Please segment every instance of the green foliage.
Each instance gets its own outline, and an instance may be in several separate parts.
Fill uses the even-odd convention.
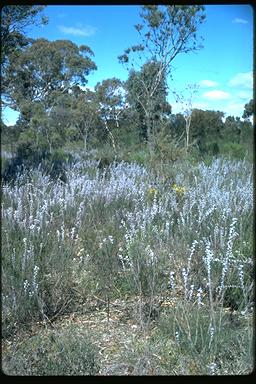
[[[141,44],[137,45],[125,50],[124,54],[119,57],[120,62],[128,63],[130,53],[148,53],[151,59],[154,57],[156,61],[163,63],[165,71],[178,54],[193,51],[201,48],[201,44],[197,44],[197,37],[196,33],[200,24],[204,22],[205,16],[203,6],[196,5],[192,6],[162,5],[147,5],[142,7],[142,11],[140,15],[142,24],[135,25],[135,28],[139,34],[141,39]]]
[[[243,115],[242,117],[247,119],[248,118],[253,115],[254,112],[255,114],[254,100],[252,99],[248,102],[250,103],[245,104],[244,109]]]
[[[236,359],[236,366],[239,366],[239,370],[240,374],[246,374],[250,373],[251,361],[246,351],[248,346],[248,332],[252,332],[251,323],[249,329],[245,329],[238,319],[233,319],[229,313],[221,313],[217,318],[220,323],[216,324],[216,328],[212,332],[210,327],[211,321],[207,309],[200,309],[181,303],[175,308],[170,308],[166,310],[161,317],[158,324],[157,332],[154,336],[153,341],[162,340],[162,345],[166,345],[168,353],[161,359],[162,363],[162,367],[167,374],[173,374],[177,371],[185,375],[213,375],[234,374],[235,370],[234,363]],[[170,361],[169,355],[176,357]]]
[[[176,161],[181,157],[185,155],[184,147],[183,149],[179,140],[171,137],[171,135],[167,133],[167,127],[163,127],[159,132],[154,135],[153,141],[154,155],[153,157],[161,161],[172,161],[172,162]]]
[[[224,142],[221,146],[221,153],[225,155],[228,155],[234,158],[238,159],[242,159],[245,157],[246,153],[246,148],[241,144],[233,142]]]
[[[151,137],[158,129],[163,120],[166,120],[171,112],[171,107],[167,100],[167,89],[166,76],[161,67],[161,63],[151,61],[144,64],[141,70],[136,72],[135,70],[130,71],[128,81],[125,83],[127,92],[127,100],[132,110],[141,139],[144,140],[150,141],[152,137]]]
[[[225,123],[223,129],[223,135],[225,135],[225,140],[228,141],[233,141],[237,143],[240,143],[240,139],[241,133],[242,123],[239,117],[228,116],[225,121]]]
[[[217,154],[218,152],[216,139],[221,141],[223,134],[224,124],[222,120],[223,116],[224,116],[223,112],[215,111],[205,111],[197,109],[194,109],[192,113],[191,120],[191,135],[192,141],[196,139],[196,144],[198,148],[201,153],[208,152],[212,154]],[[210,143],[210,146],[207,145]]]
[[[107,143],[98,148],[94,155],[94,159],[99,161],[99,168],[102,170],[110,165],[116,158],[116,156],[114,152],[113,153],[113,149],[109,143]]]
[[[186,118],[180,114],[171,114],[171,107],[167,101],[167,79],[171,63],[177,55],[199,49],[197,32],[205,17],[203,6],[149,6],[142,7],[142,23],[135,27],[141,38],[141,44],[130,46],[120,59],[128,65],[133,54],[143,62],[137,70],[131,70],[125,83],[114,77],[97,84],[94,91],[81,89],[87,82],[87,77],[96,67],[91,49],[84,45],[79,47],[70,41],[29,40],[23,34],[23,28],[34,22],[42,6],[25,7],[9,6],[4,8],[4,27],[1,32],[4,69],[3,73],[4,97],[21,115],[15,127],[2,126],[3,147],[11,151],[2,162],[3,192],[3,253],[2,257],[3,299],[3,337],[13,338],[15,332],[30,328],[38,321],[47,322],[60,319],[74,311],[91,314],[90,301],[95,298],[102,303],[108,326],[115,321],[111,311],[119,300],[132,302],[129,323],[138,335],[119,357],[132,365],[134,374],[213,374],[248,373],[252,365],[250,309],[253,298],[253,274],[251,269],[252,241],[252,217],[249,198],[241,204],[245,196],[250,196],[250,164],[245,161],[231,163],[216,156],[240,159],[249,158],[252,153],[253,129],[249,119],[253,112],[253,100],[245,105],[244,120],[230,116],[225,121],[223,112],[193,109],[189,137],[185,138]],[[90,339],[80,330],[69,328],[68,330],[40,332],[6,353],[3,364],[6,373],[17,375],[93,375],[99,373],[98,357]],[[175,288],[170,286],[170,271],[175,271]],[[239,222],[237,226],[230,224],[235,217]],[[199,287],[203,302],[199,305]],[[12,22],[19,27],[15,30],[11,29]],[[189,151],[184,150],[185,139]]]
[[[138,114],[139,125],[142,130],[143,138],[147,139],[151,151],[152,153],[151,140],[159,118],[159,112],[156,117],[156,108],[159,111],[170,113],[171,109],[166,100],[166,77],[170,74],[171,68],[171,64],[177,55],[199,49],[201,46],[197,44],[197,37],[196,33],[200,24],[205,20],[204,6],[160,6],[149,6],[147,5],[142,7],[141,18],[143,22],[135,27],[140,36],[141,44],[126,49],[123,55],[119,56],[119,61],[127,66],[131,55],[135,54],[143,64],[139,72],[131,71],[128,83],[128,92],[130,92],[133,105]]]
[[[79,88],[78,84],[86,85],[86,78],[91,71],[96,69],[96,65],[90,58],[93,54],[90,48],[85,46],[79,47],[70,41],[62,40],[50,42],[44,39],[37,39],[17,55],[11,53],[8,67],[4,76],[7,85],[6,93],[12,101],[12,107],[19,111],[20,115],[18,123],[19,128],[18,146],[26,145],[32,148],[31,152],[39,152],[46,147],[50,152],[64,145],[65,141],[82,139],[86,148],[87,141],[99,119],[97,120],[96,106],[90,104],[86,93]]]
[[[44,109],[50,108],[55,97],[54,91],[64,92],[71,88],[73,84],[79,84],[85,85],[87,81],[86,78],[91,71],[97,68],[95,64],[90,58],[94,53],[88,48],[87,54],[72,42],[67,40],[59,40],[51,42],[42,38],[35,41],[18,55],[11,55],[10,62],[6,76],[6,80],[9,84],[8,92],[16,108],[22,112],[22,104],[41,100],[44,104]]]
[[[207,166],[203,163],[193,164],[188,157],[180,158],[176,162],[155,160],[154,169],[149,161],[144,160],[147,167],[139,167],[135,164],[105,164],[101,173],[94,159],[102,155],[101,151],[87,155],[87,159],[67,168],[67,184],[46,178],[37,170],[22,175],[13,185],[5,184],[3,199],[2,273],[3,285],[3,337],[12,340],[22,330],[28,329],[41,320],[46,326],[45,334],[40,333],[13,348],[6,342],[3,368],[9,374],[77,374],[96,369],[94,363],[89,364],[91,353],[87,349],[87,335],[61,330],[61,325],[70,313],[75,313],[91,325],[92,335],[98,342],[102,337],[92,322],[99,315],[101,330],[114,337],[124,346],[122,354],[116,351],[119,360],[134,367],[133,374],[213,374],[210,367],[214,362],[217,374],[246,373],[252,365],[250,309],[253,302],[253,276],[251,258],[253,250],[250,190],[251,165],[245,162],[216,159]],[[134,337],[128,342],[127,335],[120,341],[120,329],[125,325],[131,329]],[[206,238],[210,245],[212,254],[210,275],[205,258],[207,254]],[[55,153],[55,159],[67,160],[64,152]],[[175,273],[174,287],[169,286],[171,270]],[[219,290],[223,272],[225,276],[224,291]],[[198,287],[202,288],[201,296],[202,304],[198,304]],[[232,217],[239,219],[231,231]],[[213,301],[209,300],[209,286],[213,292]],[[51,320],[56,332],[47,327]],[[228,270],[224,270],[226,256],[228,260]],[[193,253],[190,245],[197,239]],[[118,328],[111,333],[115,320]],[[91,304],[95,299],[98,303],[96,308]],[[120,310],[118,302],[124,303]],[[138,147],[137,153],[143,150]]]
[[[65,152],[61,149],[59,149],[49,152],[46,142],[45,144],[41,143],[40,147],[33,145],[33,141],[23,141],[18,145],[16,155],[12,158],[7,160],[2,168],[2,176],[4,182],[14,182],[17,176],[23,171],[24,167],[32,169],[36,168],[40,165],[43,172],[48,175],[54,180],[59,179],[64,182],[66,181],[65,171],[68,164],[72,163],[73,159],[71,154]]]
[[[150,157],[150,154],[147,148],[146,147],[143,149],[139,149],[133,150],[132,148],[130,152],[129,150],[124,156],[124,160],[131,162],[135,162],[141,165],[147,166],[145,165],[149,164]]]
[[[68,329],[59,332],[53,331],[45,331],[29,338],[19,346],[17,350],[11,350],[5,357],[3,364],[4,371],[7,375],[16,376],[72,376],[95,375],[98,373],[99,369],[97,351],[87,334],[71,325]]]
[[[24,31],[27,26],[34,24],[43,25],[47,23],[48,21],[46,17],[41,17],[41,19],[37,20],[39,13],[46,7],[36,5],[32,6],[24,5],[7,5],[2,8],[1,13],[1,58],[2,64],[5,64],[8,59],[9,55],[15,51],[19,51],[27,45],[29,41],[24,34]]]

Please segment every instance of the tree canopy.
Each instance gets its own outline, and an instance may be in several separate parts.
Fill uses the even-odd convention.
[[[205,20],[204,7],[197,5],[191,6],[169,5],[147,5],[142,7],[141,17],[142,23],[135,26],[136,29],[140,36],[140,44],[134,45],[124,51],[124,53],[118,57],[120,62],[128,68],[130,67],[134,69],[135,59],[133,58],[135,53],[136,60],[142,63],[141,72],[145,71],[146,65],[151,65],[151,77],[146,86],[144,76],[138,76],[132,75],[138,84],[137,87],[144,91],[143,104],[139,101],[146,115],[147,139],[150,145],[152,133],[152,123],[154,111],[152,107],[152,99],[155,99],[161,83],[163,84],[166,78],[171,72],[171,64],[177,55],[198,50],[203,46],[198,41],[197,32],[200,24]],[[154,70],[152,71],[152,65],[154,65]]]
[[[243,115],[242,117],[244,118],[248,118],[253,115],[254,111],[254,102],[252,98],[246,105],[245,103]]]
[[[137,45],[130,45],[118,59],[128,70],[127,80],[122,81],[116,77],[104,79],[97,83],[94,90],[87,88],[88,76],[97,69],[92,49],[86,45],[78,45],[68,40],[50,41],[44,38],[30,39],[27,34],[30,25],[44,25],[48,21],[41,14],[45,6],[22,6],[10,5],[2,8],[1,49],[1,65],[2,103],[12,108],[20,113],[19,119],[12,129],[2,124],[2,130],[5,143],[12,142],[12,146],[21,157],[44,151],[51,154],[63,146],[78,143],[86,150],[94,145],[107,142],[112,145],[111,152],[117,154],[117,150],[122,144],[131,143],[141,146],[146,142],[151,160],[158,152],[163,160],[172,146],[179,153],[178,147],[182,150],[197,150],[199,154],[210,153],[218,153],[219,148],[224,148],[222,143],[226,141],[226,148],[231,147],[240,153],[243,145],[249,148],[252,129],[250,118],[254,111],[253,99],[244,106],[243,120],[229,116],[224,120],[224,113],[219,111],[205,111],[193,108],[195,90],[187,86],[190,91],[188,98],[184,96],[181,90],[176,93],[171,89],[182,108],[181,114],[172,114],[172,107],[167,100],[170,87],[168,81],[172,76],[172,63],[178,55],[197,51],[202,48],[199,30],[205,19],[204,7],[200,5],[150,5],[142,6],[140,15],[142,23],[135,26],[138,33],[139,40]]]
[[[131,70],[126,84],[127,96],[127,101],[132,108],[136,119],[140,127],[142,137],[148,140],[151,134],[155,124],[160,122],[166,116],[171,113],[171,107],[167,100],[167,87],[165,74],[163,73],[159,81],[156,81],[156,77],[159,71],[160,63],[152,61],[145,63],[140,71]]]
[[[5,80],[5,93],[9,100],[12,107],[22,113],[25,107],[26,110],[32,103],[42,102],[46,110],[52,107],[56,98],[59,93],[65,93],[71,90],[76,84],[85,85],[87,82],[87,77],[91,71],[97,69],[96,65],[92,60],[90,56],[94,55],[92,50],[88,47],[83,45],[79,47],[71,41],[65,40],[49,41],[45,39],[38,39],[30,44],[18,54],[14,53],[10,56],[10,63],[7,70]]]
[[[41,16],[39,19],[39,15],[43,10],[46,6],[36,5],[32,6],[26,5],[9,5],[3,7],[1,13],[1,64],[3,65],[7,61],[9,54],[13,52],[18,50],[27,45],[30,40],[25,35],[25,29],[29,26],[34,24],[37,25],[45,25],[48,21],[47,17]]]
[[[167,72],[170,71],[170,64],[178,54],[197,50],[203,47],[198,41],[197,32],[200,24],[205,20],[204,7],[199,5],[188,6],[184,5],[144,5],[140,14],[142,23],[135,26],[140,36],[141,43],[125,50],[123,55],[119,56],[119,60],[124,63],[128,63],[130,58],[133,53],[139,53],[139,58],[144,58],[145,62],[153,60],[162,64],[162,70]]]

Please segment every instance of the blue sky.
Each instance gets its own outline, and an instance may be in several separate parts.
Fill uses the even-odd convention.
[[[188,98],[188,94],[185,89],[190,84],[198,84],[199,88],[193,99],[192,107],[197,108],[223,111],[226,115],[241,116],[245,105],[253,96],[252,72],[253,66],[253,11],[250,5],[206,5],[206,19],[200,28],[199,33],[204,39],[204,48],[196,53],[180,54],[173,62],[173,80],[168,81],[169,89],[174,90]],[[82,6],[72,6],[47,6],[43,14],[49,17],[48,25],[41,27],[29,27],[27,33],[30,37],[37,38],[43,37],[49,40],[66,39],[71,40],[78,45],[87,44],[94,52],[94,57],[98,70],[88,76],[88,87],[94,87],[98,81],[116,76],[122,80],[127,80],[128,72],[119,63],[117,58],[125,49],[139,41],[134,25],[140,22],[140,6],[112,6],[108,5]],[[5,123],[9,125],[14,124],[17,117],[15,112],[5,109],[3,116]],[[181,111],[181,105],[175,102],[171,90],[168,97],[174,113]]]

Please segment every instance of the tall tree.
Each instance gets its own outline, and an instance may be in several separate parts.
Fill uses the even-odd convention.
[[[122,81],[116,78],[113,78],[104,80],[100,83],[97,83],[95,87],[95,97],[98,104],[99,112],[102,119],[104,123],[106,131],[107,131],[110,137],[113,149],[116,150],[116,145],[115,140],[113,134],[111,130],[111,122],[114,121],[117,128],[119,128],[119,119],[121,115],[124,110],[124,90]]]
[[[241,126],[242,122],[240,118],[241,117],[227,116],[225,120],[224,126],[224,130],[225,140],[232,142],[232,141],[235,142],[239,143],[240,142],[241,130]]]
[[[36,103],[42,102],[46,111],[53,105],[58,92],[63,93],[67,92],[76,84],[86,85],[87,81],[87,77],[91,71],[97,68],[95,64],[90,57],[94,55],[91,49],[84,45],[79,47],[71,41],[65,40],[49,41],[45,39],[38,39],[31,44],[18,55],[10,55],[10,64],[6,76],[8,83],[7,91],[12,107],[17,110],[23,113],[23,109],[27,111]]]
[[[25,35],[25,31],[28,26],[33,25],[43,25],[47,23],[48,19],[44,16],[39,17],[39,15],[43,10],[46,6],[36,5],[32,6],[24,5],[7,5],[2,8],[1,13],[1,30],[0,34],[1,38],[1,65],[5,64],[8,59],[9,54],[20,49],[28,44],[29,39]]]
[[[150,97],[152,81],[153,81],[159,69],[160,63],[152,61],[152,62],[145,63],[140,71],[130,70],[129,77],[125,84],[127,92],[127,99],[128,103],[132,108],[139,125],[140,134],[145,140],[152,141],[150,136],[154,132],[156,124],[158,127],[162,120],[171,113],[171,107],[167,100],[167,90],[166,77],[162,75],[161,82],[157,83],[157,87],[154,91],[154,97]]]
[[[135,26],[140,36],[141,43],[125,50],[123,55],[119,56],[119,61],[129,68],[131,59],[135,52],[136,58],[140,62],[158,62],[158,69],[150,84],[148,93],[145,97],[145,101],[146,109],[150,115],[153,113],[150,106],[152,98],[154,98],[156,90],[164,77],[169,75],[171,71],[171,64],[176,57],[180,54],[198,50],[203,46],[197,43],[197,31],[200,24],[205,20],[204,7],[197,5],[186,6],[176,5],[148,5],[142,7],[141,17],[142,23]],[[151,129],[150,116],[147,119],[147,135],[149,141],[151,136]],[[134,68],[135,65],[142,67],[133,60],[130,65]],[[143,82],[141,81],[139,86],[143,87]]]
[[[245,104],[244,109],[243,115],[242,117],[246,119],[248,119],[252,116],[255,111],[254,102],[252,98],[249,102],[250,103]]]
[[[9,98],[8,97],[8,78],[6,78],[6,73],[9,63],[9,59],[10,55],[14,56],[14,54],[18,55],[20,51],[33,41],[25,35],[27,28],[32,25],[44,26],[48,21],[47,17],[41,15],[41,13],[46,6],[36,5],[31,6],[25,5],[6,5],[1,10],[1,27],[0,29],[1,45],[1,105],[4,107],[8,105]]]
[[[84,146],[84,150],[87,150],[88,145],[92,138],[95,138],[102,125],[98,109],[98,104],[95,98],[95,93],[87,88],[85,91],[78,91],[76,95],[72,95],[72,104],[71,108],[72,114],[72,119],[70,122],[70,130],[74,132],[78,137],[79,139],[83,140]]]
[[[71,41],[65,40],[60,40],[51,42],[45,39],[39,39],[32,42],[17,55],[16,53],[10,54],[8,68],[6,72],[6,78],[8,86],[6,90],[11,107],[20,112],[19,125],[30,130],[22,134],[25,140],[40,143],[40,138],[42,138],[42,142],[46,140],[50,150],[60,142],[61,135],[58,131],[57,127],[52,118],[54,111],[55,115],[58,108],[59,112],[59,118],[61,108],[67,119],[67,105],[73,104],[70,100],[70,96],[74,91],[76,85],[85,85],[87,82],[87,77],[91,71],[97,68],[90,56],[94,56],[92,50],[88,47],[83,45],[79,47]]]

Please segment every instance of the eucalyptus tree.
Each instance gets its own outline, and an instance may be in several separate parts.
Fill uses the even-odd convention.
[[[9,80],[6,74],[8,67],[11,54],[13,57],[18,54],[23,50],[34,40],[27,37],[26,32],[31,25],[40,26],[46,25],[49,19],[40,13],[44,10],[45,6],[37,5],[29,6],[31,5],[4,5],[1,10],[1,26],[0,30],[1,46],[1,103],[3,107],[8,106],[10,101],[8,90]]]
[[[14,107],[17,109],[22,109],[22,103],[43,102],[46,109],[50,107],[53,101],[52,98],[53,92],[58,91],[63,93],[69,90],[76,84],[84,85],[88,82],[86,78],[92,70],[97,68],[95,64],[90,58],[93,54],[92,50],[88,47],[83,45],[79,47],[71,41],[65,40],[49,41],[45,39],[37,39],[18,55],[14,55],[10,57],[10,63],[7,74],[9,86],[8,91]]]
[[[59,100],[62,95],[68,96],[73,90],[76,85],[86,85],[87,81],[87,77],[93,70],[97,69],[96,64],[92,60],[93,52],[89,47],[84,45],[79,47],[71,41],[65,40],[49,41],[45,39],[38,39],[31,43],[17,55],[16,53],[10,54],[8,68],[6,73],[6,77],[8,86],[7,90],[11,107],[20,112],[20,122],[22,122],[26,128],[30,127],[33,119],[33,125],[32,129],[38,134],[49,125],[49,121],[47,120],[55,106],[59,104]]]
[[[88,150],[88,145],[92,139],[97,137],[97,134],[102,124],[98,109],[98,104],[95,98],[95,92],[94,92],[87,88],[85,91],[80,90],[75,94],[72,95],[72,107],[71,105],[72,118],[70,122],[70,133],[74,135],[83,141],[84,150]]]
[[[26,46],[30,40],[26,37],[25,33],[27,28],[32,25],[37,25],[41,26],[47,24],[48,20],[45,16],[40,15],[40,14],[46,6],[36,5],[31,6],[29,5],[5,5],[1,11],[1,27],[0,31],[1,41],[1,65],[6,64],[9,54],[15,51],[22,49],[22,47]]]
[[[255,113],[255,107],[254,100],[252,99],[247,103],[245,104],[244,109],[243,116],[241,116],[245,119],[249,119],[252,115],[253,117],[253,113]]]
[[[204,7],[200,5],[147,5],[142,7],[141,15],[142,24],[137,24],[135,27],[139,35],[140,43],[125,50],[123,54],[119,56],[119,60],[127,69],[132,68],[141,68],[143,64],[154,62],[158,64],[158,69],[147,85],[138,77],[138,84],[144,91],[144,98],[139,101],[146,114],[147,136],[149,144],[151,140],[152,128],[151,124],[153,111],[152,103],[159,85],[165,77],[171,75],[172,63],[177,56],[184,53],[193,52],[202,48],[201,43],[198,43],[197,31],[205,18]]]
[[[154,97],[149,99],[150,104],[146,105],[145,102],[145,94],[147,100],[151,91],[151,84],[155,77],[159,69],[160,63],[154,62],[149,62],[144,64],[140,71],[130,70],[128,79],[125,84],[127,92],[127,101],[132,110],[133,108],[135,120],[139,126],[138,129],[142,138],[148,140],[152,140],[148,135],[155,131],[167,117],[171,112],[171,106],[167,100],[167,90],[166,77],[163,75],[154,92]],[[146,129],[151,126],[152,130]]]
[[[114,120],[116,128],[119,128],[119,121],[121,116],[125,109],[125,103],[124,92],[123,84],[121,80],[116,78],[110,78],[97,83],[95,87],[95,100],[98,105],[98,110],[101,117],[104,123],[105,128],[109,135],[111,140],[112,147],[116,152],[116,143],[111,128],[111,124]]]

